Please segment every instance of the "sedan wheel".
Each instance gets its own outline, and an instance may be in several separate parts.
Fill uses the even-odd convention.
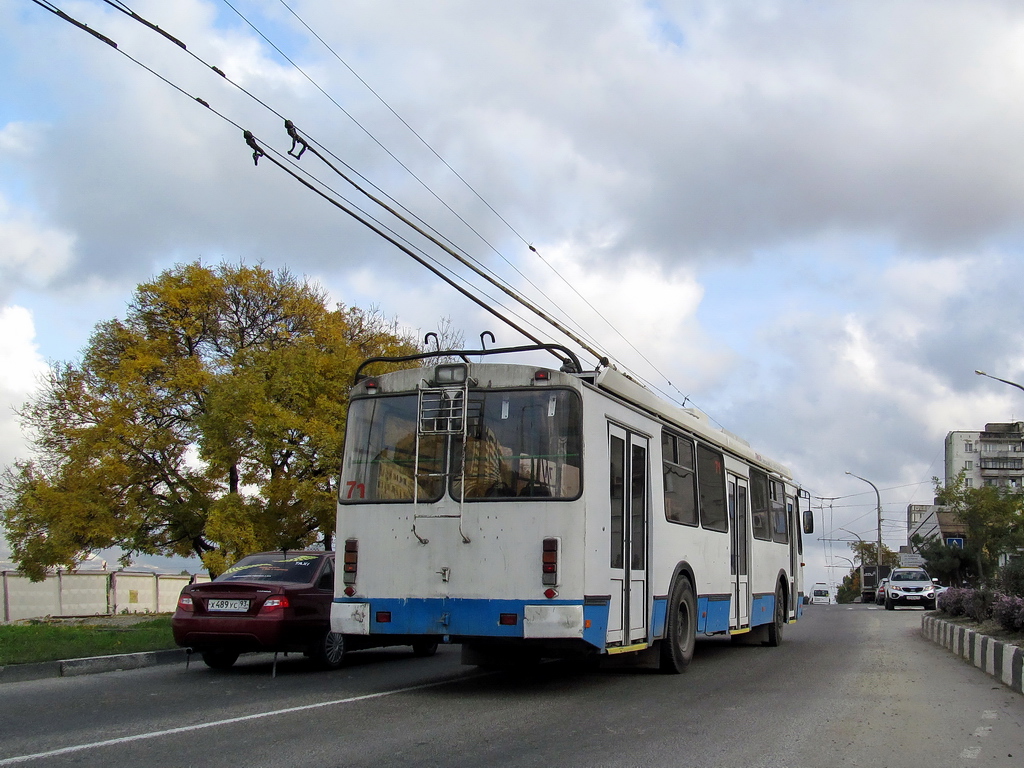
[[[222,649],[214,649],[201,652],[201,655],[204,662],[209,668],[220,670],[226,670],[233,666],[239,655],[237,651]]]
[[[338,669],[343,663],[346,650],[345,645],[345,638],[343,634],[328,630],[313,647],[310,652],[310,656],[314,659],[319,666],[328,669]]]

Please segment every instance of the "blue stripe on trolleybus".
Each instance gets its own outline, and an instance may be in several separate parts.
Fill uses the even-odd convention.
[[[370,634],[439,635],[521,638],[524,634],[523,618],[525,605],[583,605],[583,640],[599,648],[604,648],[608,622],[609,603],[574,600],[519,600],[448,598],[336,598],[335,603],[369,603]],[[500,623],[501,614],[515,614],[518,618],[514,626]],[[390,620],[386,622],[377,621],[381,612],[390,613]]]

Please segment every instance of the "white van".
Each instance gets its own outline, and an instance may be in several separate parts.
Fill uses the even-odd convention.
[[[812,590],[812,603],[817,604],[831,604],[831,596],[827,584],[823,583],[814,583]]]

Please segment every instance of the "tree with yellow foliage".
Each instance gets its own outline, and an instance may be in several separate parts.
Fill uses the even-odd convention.
[[[118,545],[127,560],[138,554],[199,555],[214,574],[244,554],[254,551],[333,544],[337,473],[340,465],[348,390],[356,367],[368,356],[410,354],[418,351],[413,341],[376,313],[340,306],[330,309],[324,290],[287,272],[254,267],[192,263],[174,267],[136,289],[125,317],[98,324],[79,362],[61,363],[51,370],[37,395],[19,411],[34,450],[33,459],[9,466],[0,477],[0,511],[15,562],[31,578],[42,579],[50,566],[73,567],[92,551]]]

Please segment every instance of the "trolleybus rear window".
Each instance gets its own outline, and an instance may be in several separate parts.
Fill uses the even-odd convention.
[[[437,502],[445,490],[456,500],[524,499],[575,499],[581,494],[582,438],[581,405],[578,395],[570,390],[546,389],[542,390],[468,391],[465,435],[417,433],[417,394],[364,398],[351,402],[340,495],[341,502],[397,501]]]

